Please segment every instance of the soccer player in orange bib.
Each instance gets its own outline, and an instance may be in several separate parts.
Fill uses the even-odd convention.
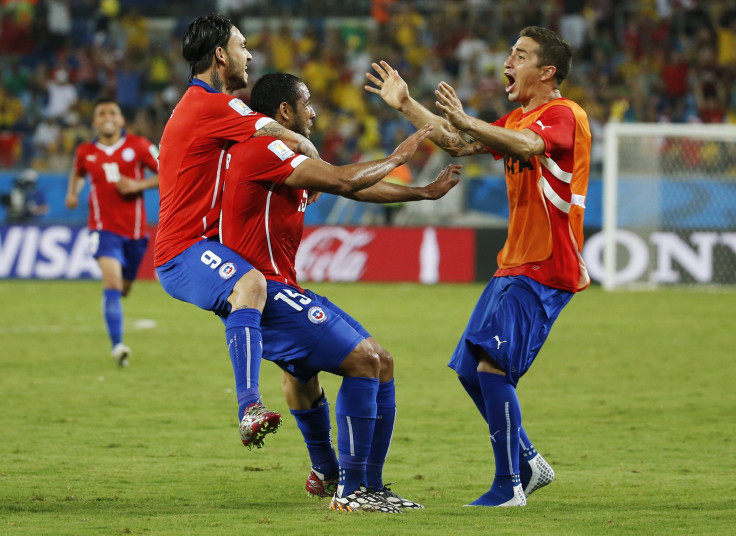
[[[571,47],[558,34],[542,27],[523,28],[504,65],[509,100],[521,106],[490,124],[466,114],[453,88],[443,81],[438,85],[436,106],[443,116],[432,113],[409,95],[407,84],[391,66],[384,61],[372,64],[376,74],[366,74],[371,83],[365,89],[380,96],[415,125],[432,124],[431,140],[454,157],[490,152],[496,159],[503,158],[510,209],[507,241],[498,256],[498,268],[480,297],[448,365],[456,371],[460,381],[488,424],[495,461],[495,477],[489,490],[467,506],[525,506],[527,495],[553,481],[554,471],[533,446],[522,424],[516,385],[536,357],[558,315],[575,293],[588,287],[590,280],[580,254],[583,242],[583,215],[589,175],[591,136],[587,115],[579,105],[562,97],[559,88],[571,67]]]

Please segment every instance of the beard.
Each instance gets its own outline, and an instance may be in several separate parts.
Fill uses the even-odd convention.
[[[224,74],[225,80],[220,79],[220,84],[226,88],[228,93],[231,94],[236,91],[247,87],[247,80],[245,79],[244,68],[241,66],[231,63],[227,70]]]

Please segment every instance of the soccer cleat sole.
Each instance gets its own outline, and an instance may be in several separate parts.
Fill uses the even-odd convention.
[[[250,450],[254,448],[259,449],[263,447],[266,436],[278,432],[281,426],[281,420],[279,419],[278,423],[274,425],[268,423],[263,425],[260,431],[253,438],[245,439],[241,438],[243,445]]]

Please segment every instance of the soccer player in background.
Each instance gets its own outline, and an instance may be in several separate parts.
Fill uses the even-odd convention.
[[[92,125],[97,137],[91,141],[80,144],[76,150],[73,168],[70,174],[65,204],[69,210],[78,207],[78,196],[89,174],[91,184],[89,198],[89,220],[91,253],[97,261],[102,273],[103,287],[102,311],[112,346],[111,354],[119,366],[127,366],[131,350],[123,341],[123,311],[121,299],[129,294],[148,244],[147,222],[143,194],[144,190],[158,187],[158,175],[144,176],[145,168],[157,173],[158,167],[158,148],[148,140],[124,131],[125,120],[117,101],[102,98],[94,105]]]
[[[189,62],[191,77],[190,86],[176,106],[164,129],[160,147],[160,209],[154,263],[163,287],[171,296],[217,314],[225,324],[226,340],[235,376],[241,439],[247,448],[262,447],[265,434],[276,432],[281,424],[281,415],[262,406],[258,387],[262,348],[260,321],[266,294],[265,279],[246,260],[219,243],[218,232],[222,185],[221,173],[226,149],[230,144],[265,135],[280,137],[292,150],[317,158],[317,151],[309,140],[285,129],[272,119],[255,112],[232,94],[248,85],[247,63],[252,59],[242,34],[229,18],[221,15],[208,15],[197,18],[187,28],[182,45],[183,56]]]
[[[509,100],[518,103],[520,107],[491,124],[466,115],[453,88],[444,82],[438,83],[436,106],[443,116],[436,115],[410,97],[406,83],[388,63],[372,64],[377,74],[366,74],[375,86],[367,85],[365,90],[379,95],[414,124],[431,124],[434,128],[429,138],[453,157],[490,152],[496,159],[504,157],[510,210],[507,241],[498,256],[498,268],[480,297],[449,364],[489,425],[495,463],[495,477],[489,491],[473,502],[472,506],[525,506],[527,495],[551,482],[555,473],[533,446],[523,426],[516,385],[536,357],[558,315],[575,293],[588,287],[590,280],[580,254],[583,243],[583,212],[588,183],[591,137],[586,113],[575,103],[562,97],[559,88],[571,66],[571,46],[551,30],[537,27],[523,28],[504,65]]]
[[[293,401],[288,400],[302,433],[309,424],[312,434],[304,434],[313,464],[321,464],[320,471],[337,473],[338,467],[329,438],[329,409],[317,376],[320,370],[343,376],[335,408],[338,431],[339,482],[331,503],[332,510],[401,512],[401,507],[422,508],[418,504],[403,498],[383,486],[381,474],[393,431],[396,410],[392,358],[358,322],[326,298],[300,286],[296,279],[295,256],[302,237],[307,198],[314,191],[328,192],[358,200],[379,203],[441,198],[458,182],[459,165],[446,167],[430,185],[414,188],[380,181],[398,166],[406,162],[429,133],[428,127],[423,127],[405,141],[389,156],[380,160],[338,167],[294,153],[275,137],[258,137],[232,146],[225,157],[225,186],[222,205],[221,237],[224,244],[249,259],[267,280],[267,299],[262,318],[264,358],[277,364],[292,377],[302,384],[303,410],[293,411]],[[315,114],[306,85],[298,77],[285,73],[271,73],[261,78],[251,93],[251,107],[274,118],[283,126],[308,137]],[[378,475],[365,472],[370,459]],[[321,419],[325,422],[321,430],[314,423]],[[309,407],[318,410],[309,417]],[[325,445],[327,451],[314,452]]]

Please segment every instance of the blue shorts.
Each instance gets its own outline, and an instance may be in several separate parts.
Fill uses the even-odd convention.
[[[174,298],[193,304],[205,310],[213,312],[219,316],[224,317],[230,313],[231,307],[227,300],[238,280],[254,267],[227,247],[212,239],[203,239],[162,265],[156,268],[159,279],[165,291]]]
[[[493,277],[483,291],[472,313],[466,328],[453,354],[448,366],[456,371],[458,375],[471,382],[477,382],[478,357],[485,351],[504,371],[512,384],[516,385],[521,376],[527,371],[539,352],[559,314],[572,297],[573,293],[549,287],[524,276]]]
[[[149,239],[146,237],[138,239],[133,239],[108,231],[102,230],[100,231],[91,231],[89,235],[90,252],[95,259],[102,257],[110,257],[119,261],[122,267],[122,273],[123,279],[130,281],[135,281],[139,267],[145,254]]]
[[[268,295],[261,322],[263,342],[263,358],[273,362],[304,383],[321,371],[336,373],[341,363],[363,339],[369,338],[370,334],[354,319],[326,298],[306,289],[303,293],[292,286],[270,280],[267,281]]]

